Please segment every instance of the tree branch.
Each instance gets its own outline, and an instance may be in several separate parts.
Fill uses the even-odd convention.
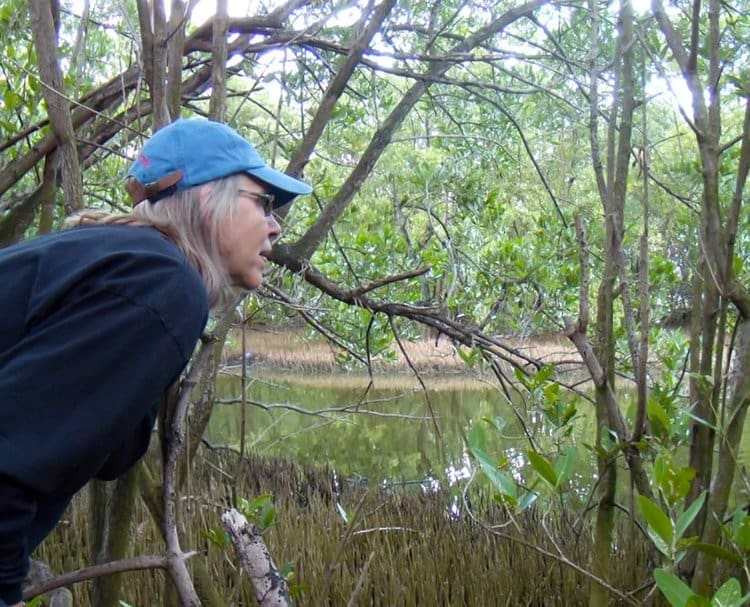
[[[330,83],[321,101],[304,138],[297,147],[287,166],[286,172],[295,175],[299,175],[328,123],[336,103],[342,94],[355,69],[360,62],[365,51],[395,4],[397,0],[383,0],[374,12],[361,34],[352,45],[345,61],[334,78]],[[367,13],[363,11],[360,26],[367,20]]]
[[[168,569],[169,557],[163,555],[143,556],[111,562],[84,568],[63,574],[43,583],[24,588],[23,599],[27,601],[39,595],[44,594],[58,588],[65,587],[77,583],[94,579],[100,577],[119,573],[149,569]],[[197,554],[196,552],[182,554],[182,559],[188,559]]]
[[[421,81],[413,84],[373,136],[365,151],[354,169],[315,223],[299,241],[292,246],[296,257],[309,259],[348,205],[372,170],[378,159],[405,118],[430,85],[426,82]],[[518,7],[509,10],[486,26],[466,38],[453,49],[452,53],[465,53],[514,22],[531,13],[544,4],[548,0],[533,0]],[[437,61],[428,68],[427,75],[431,77],[443,76],[454,63],[443,60]]]

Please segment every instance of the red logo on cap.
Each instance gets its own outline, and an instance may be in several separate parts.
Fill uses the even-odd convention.
[[[142,153],[139,157],[139,162],[143,165],[147,167],[150,166],[150,162],[147,157],[143,154]]]

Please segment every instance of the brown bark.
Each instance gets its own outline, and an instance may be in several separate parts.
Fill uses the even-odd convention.
[[[217,0],[216,9],[213,24],[213,47],[212,70],[212,89],[209,108],[209,115],[214,121],[225,122],[227,93],[227,71],[226,66],[228,50],[227,35],[228,22],[227,9],[227,0]]]
[[[172,0],[167,37],[167,82],[166,103],[169,116],[173,119],[179,118],[181,108],[182,94],[183,60],[185,41],[185,25],[196,0],[192,0],[188,3],[184,0]]]
[[[44,84],[43,93],[51,126],[60,148],[62,172],[62,182],[67,205],[73,210],[79,210],[83,205],[83,189],[75,133],[71,119],[70,105],[64,93],[62,76],[57,57],[57,39],[51,1],[47,0],[29,0],[34,43],[36,48],[41,79]]]
[[[154,132],[171,122],[168,108],[166,83],[167,69],[167,31],[165,10],[163,2],[156,0],[137,0],[137,4],[141,36],[141,60],[146,82],[150,92],[152,107],[152,120]]]
[[[711,0],[705,5],[699,2],[693,4],[689,44],[686,48],[659,0],[652,0],[652,11],[690,92],[694,116],[684,118],[694,131],[700,159],[703,187],[695,298],[691,335],[692,347],[690,394],[695,405],[692,412],[703,421],[691,426],[690,466],[697,472],[686,501],[690,504],[702,491],[710,489],[709,497],[703,511],[688,530],[686,535],[699,535],[703,542],[711,543],[718,539],[719,524],[726,509],[729,489],[734,478],[736,453],[739,446],[738,421],[745,417],[749,368],[747,362],[746,327],[749,298],[747,292],[734,280],[732,262],[741,194],[750,161],[748,146],[748,113],[743,127],[742,142],[735,192],[726,223],[722,223],[719,176],[723,148],[721,144],[720,82],[722,61],[719,51],[721,42],[720,1]],[[695,557],[693,590],[704,595],[711,591],[713,559],[701,553],[687,558],[682,570],[689,573]],[[734,355],[734,368],[730,374],[725,374],[724,352],[727,330],[728,306],[731,301],[739,313],[740,346]],[[697,59],[700,51],[706,52],[707,62],[699,64]],[[725,387],[731,396],[727,400],[721,395]],[[699,70],[708,63],[702,80]],[[715,459],[717,437],[719,456]]]
[[[720,542],[722,523],[726,515],[732,486],[739,456],[739,448],[750,399],[750,319],[745,318],[740,323],[738,330],[736,361],[732,374],[733,393],[729,404],[727,405],[719,439],[717,467],[711,486],[707,504],[707,511],[701,541],[708,544],[716,544]],[[710,594],[713,581],[713,572],[715,557],[700,552],[696,559],[695,574],[693,580],[693,590],[703,594]]]
[[[594,0],[588,3],[592,19],[591,49],[589,68],[590,97],[589,132],[595,175],[602,205],[605,228],[604,270],[597,298],[596,337],[593,352],[588,351],[585,336],[572,324],[568,334],[584,357],[596,386],[597,446],[603,450],[597,457],[600,483],[596,518],[594,544],[590,565],[595,576],[601,579],[610,579],[617,481],[616,459],[611,449],[610,431],[614,430],[617,442],[629,441],[636,432],[628,432],[615,393],[614,301],[617,292],[622,299],[628,343],[634,367],[638,369],[640,352],[636,335],[635,318],[623,245],[625,204],[631,145],[632,119],[634,108],[633,63],[633,17],[630,0],[621,0],[614,66],[614,88],[607,127],[606,166],[600,156],[598,97],[598,63],[599,9]],[[651,496],[650,485],[643,469],[640,456],[632,446],[626,444],[623,450],[634,483],[643,495]],[[589,591],[589,606],[606,607],[610,600],[609,590],[592,581]]]
[[[0,247],[8,245],[22,239],[27,228],[32,224],[38,207],[53,203],[55,196],[57,185],[59,166],[59,157],[56,152],[52,152],[45,159],[42,182],[39,186],[20,203],[16,205],[4,216],[0,217]]]
[[[100,481],[92,481],[99,489],[93,491],[93,495],[98,495],[99,500],[92,500],[90,510],[93,520],[99,521],[100,525],[95,531],[98,541],[89,541],[90,547],[94,548],[95,554],[92,560],[96,565],[124,559],[127,555],[131,540],[131,525],[134,513],[137,494],[137,470],[132,470],[112,483],[104,483]],[[109,576],[96,578],[91,589],[91,604],[100,607],[120,607],[120,602],[122,579],[121,573]]]

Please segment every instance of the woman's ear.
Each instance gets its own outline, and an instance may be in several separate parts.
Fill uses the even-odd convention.
[[[205,184],[200,187],[199,194],[199,200],[200,214],[203,221],[208,221],[212,215],[210,206],[209,201],[212,191],[210,184]]]
[[[210,196],[212,189],[210,184],[205,184],[201,186],[199,193],[199,198],[201,206],[204,206]]]

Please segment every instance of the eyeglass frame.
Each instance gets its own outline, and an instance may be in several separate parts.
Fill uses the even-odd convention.
[[[260,202],[263,212],[266,217],[271,217],[274,213],[274,206],[276,198],[273,193],[259,192],[255,192],[241,188],[237,190],[238,195],[248,197]]]

